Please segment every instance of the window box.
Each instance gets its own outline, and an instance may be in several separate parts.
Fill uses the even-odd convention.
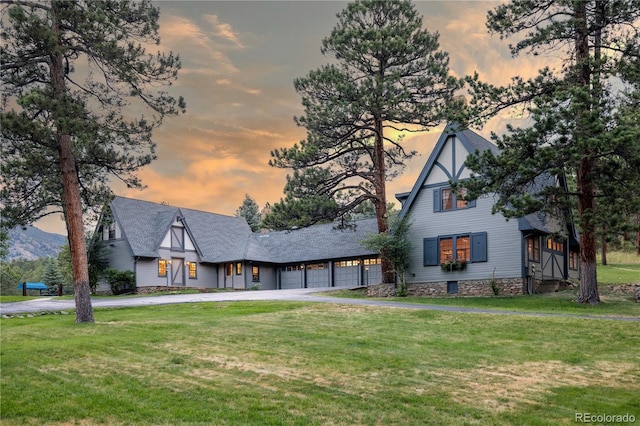
[[[447,260],[442,263],[441,264],[441,269],[446,272],[459,271],[463,271],[466,267],[467,261],[463,259],[450,259],[452,260]]]

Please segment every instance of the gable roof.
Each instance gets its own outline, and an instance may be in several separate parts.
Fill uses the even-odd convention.
[[[203,262],[221,262],[241,259],[248,236],[252,232],[244,219],[166,205],[121,197],[115,197],[111,204],[111,210],[125,237],[135,257],[158,257],[158,249],[174,221],[180,217]]]
[[[135,257],[159,257],[158,249],[173,223],[177,220],[181,220],[200,257],[201,261],[211,263],[224,263],[245,260],[273,263],[293,263],[374,255],[378,253],[364,248],[359,244],[366,236],[377,232],[377,223],[375,219],[358,220],[345,229],[338,229],[335,223],[322,224],[288,231],[273,231],[266,234],[253,233],[244,218],[229,216],[121,197],[115,197],[111,204],[111,210],[123,233]]]
[[[426,181],[433,168],[449,137],[454,136],[460,141],[469,153],[480,152],[490,150],[496,155],[499,151],[498,147],[474,132],[468,129],[461,130],[458,124],[454,123],[449,123],[442,132],[435,146],[413,187],[410,193],[397,194],[397,198],[401,201],[405,200],[400,214],[400,218],[404,217],[410,209],[417,195]]]
[[[344,229],[337,228],[337,223],[318,224],[308,227],[285,231],[273,231],[266,234],[254,234],[246,256],[248,260],[265,261],[275,263],[295,263],[364,256],[377,255],[378,252],[366,249],[361,245],[361,241],[368,236],[377,233],[377,222],[375,218],[355,221]]]

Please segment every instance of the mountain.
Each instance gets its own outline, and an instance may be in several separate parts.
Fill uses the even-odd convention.
[[[31,260],[43,257],[57,256],[63,246],[67,244],[67,237],[62,235],[45,232],[33,226],[28,226],[24,229],[19,226],[8,232],[10,240],[8,250],[8,254],[5,260],[9,261],[20,258]]]

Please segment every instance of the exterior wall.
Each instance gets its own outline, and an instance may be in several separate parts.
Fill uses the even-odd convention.
[[[415,200],[409,213],[409,219],[412,224],[409,233],[412,249],[410,259],[410,267],[407,273],[407,281],[412,282],[440,282],[484,279],[522,277],[522,255],[521,234],[516,220],[507,221],[500,214],[492,215],[491,210],[493,203],[489,197],[476,200],[476,207],[442,212],[434,212],[433,187],[429,186],[420,191]],[[468,263],[465,270],[461,271],[444,272],[439,265],[433,266],[424,266],[424,239],[446,235],[479,233],[477,232],[487,232],[487,262]]]
[[[522,294],[522,287],[523,283],[522,278],[516,277],[512,278],[507,278],[495,279],[492,284],[491,280],[475,280],[457,281],[457,293],[450,293],[451,287],[448,282],[410,283],[407,290],[409,295],[414,297],[477,296],[486,296],[501,295],[515,295]],[[390,297],[395,295],[396,289],[394,284],[382,284],[368,287],[367,291],[367,295],[373,297]]]
[[[249,288],[253,287],[255,285],[259,285],[259,290],[272,290],[277,289],[277,271],[278,267],[270,265],[266,265],[258,264],[259,270],[259,282],[253,282],[252,275],[252,266],[254,265],[249,265],[248,269],[251,274],[250,279],[251,282]]]

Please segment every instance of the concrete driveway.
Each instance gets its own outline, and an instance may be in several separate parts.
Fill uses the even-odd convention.
[[[309,288],[303,289],[244,291],[234,291],[215,293],[208,293],[112,298],[98,298],[92,299],[93,308],[109,308],[191,303],[234,301],[294,301],[379,306],[397,308],[483,314],[515,315],[541,317],[554,317],[611,320],[640,322],[640,317],[630,317],[560,314],[513,311],[422,304],[380,300],[342,298],[326,296],[319,293],[335,290],[335,288]],[[57,300],[53,298],[39,298],[23,302],[0,303],[0,315],[12,315],[48,311],[70,311],[75,310],[75,300]]]

